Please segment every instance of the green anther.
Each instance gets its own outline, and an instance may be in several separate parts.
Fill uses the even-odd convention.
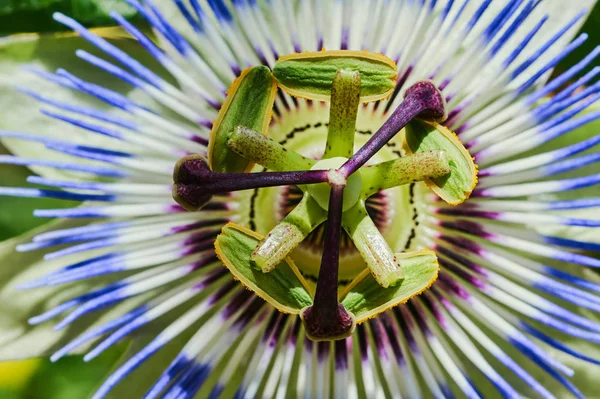
[[[262,65],[244,70],[228,90],[226,101],[222,106],[216,119],[213,124],[213,129],[209,138],[208,159],[212,172],[239,172],[250,171],[253,166],[251,161],[242,157],[230,149],[227,145],[228,140],[238,126],[244,126],[266,135],[271,118],[276,91],[276,85],[270,70]]]
[[[239,125],[234,131],[227,142],[227,146],[241,156],[258,164],[272,171],[286,171],[307,170],[314,166],[316,162],[295,152],[287,150],[280,144],[273,140],[255,131]]]
[[[342,157],[349,158],[353,155],[355,131],[360,95],[361,82],[360,77],[360,73],[356,71],[338,70],[332,84],[330,111],[328,133],[326,147],[323,158],[327,158]]]
[[[358,171],[349,177],[346,182],[346,186],[344,191],[343,204],[343,211],[349,210],[359,200],[362,183],[361,173]],[[313,184],[308,186],[307,190],[315,200],[323,209],[328,210],[330,193],[331,189],[328,183],[321,183],[317,184]],[[324,159],[316,163],[310,170],[335,170],[346,162],[347,159],[342,157],[337,157],[335,158]],[[343,184],[343,182],[334,182],[337,184]]]
[[[306,282],[291,259],[285,258],[271,273],[265,273],[252,267],[250,259],[251,254],[262,237],[258,234],[236,224],[230,223],[223,227],[222,232],[217,238],[215,244],[216,254],[233,275],[239,281],[246,287],[280,311],[284,313],[298,314],[304,307],[312,305],[313,301],[310,291]]]
[[[393,307],[406,302],[412,297],[421,293],[430,287],[437,278],[439,268],[435,252],[428,250],[415,252],[395,254],[403,265],[404,277],[396,286],[385,288],[378,284],[372,275],[366,270],[349,284],[341,295],[341,302],[347,310],[355,315],[356,323],[359,324]]]
[[[367,198],[381,190],[420,181],[437,178],[444,176],[451,171],[450,165],[445,151],[441,150],[433,150],[410,155],[390,161],[362,168],[361,170],[363,181],[363,198]]]
[[[297,205],[295,209],[291,212],[260,241],[251,256],[251,261],[260,269],[265,273],[269,272],[282,262],[287,255],[292,251],[318,226],[326,220],[327,214],[316,202],[310,195],[305,194],[301,202]]]
[[[386,288],[395,285],[403,279],[404,275],[403,269],[398,259],[398,256],[394,253],[369,216],[362,200],[351,209],[344,213],[342,223],[342,225],[354,243],[374,278],[380,286]]]
[[[331,96],[332,86],[336,73],[340,70],[360,72],[360,102],[366,102],[380,100],[389,96],[394,91],[397,75],[397,65],[390,59],[380,54],[371,53],[364,51],[320,51],[318,52],[304,52],[282,57],[277,61],[273,69],[273,73],[279,86],[291,95],[314,100],[328,101]]]
[[[477,168],[470,154],[460,141],[455,134],[442,125],[417,120],[413,120],[405,128],[405,148],[408,153],[422,153],[434,150],[442,150],[446,152],[451,170],[449,174],[426,181],[426,183],[438,196],[451,205],[457,205],[465,201],[470,195],[477,183]]]

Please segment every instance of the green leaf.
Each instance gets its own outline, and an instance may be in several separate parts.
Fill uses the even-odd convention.
[[[228,90],[226,101],[222,106],[216,119],[213,124],[213,129],[210,136],[208,154],[208,160],[212,170],[216,172],[240,172],[252,170],[253,163],[237,154],[228,147],[227,143],[234,131],[240,126],[246,127],[266,135],[272,115],[272,110],[275,99],[276,87],[271,71],[267,67],[258,66],[244,70]]]
[[[395,254],[402,266],[404,277],[397,285],[384,289],[375,279],[367,269],[354,279],[341,295],[341,302],[347,310],[355,315],[357,323],[361,323],[388,309],[403,303],[412,297],[419,294],[431,286],[437,278],[439,268],[435,252],[428,250],[415,252]]]
[[[84,363],[82,356],[68,356],[55,363],[44,360],[23,392],[25,397],[51,399],[82,398],[86,398],[91,396],[122,356],[129,345],[125,343],[116,345],[110,348],[92,362]]]
[[[17,397],[17,393],[22,392],[38,369],[42,366],[43,362],[41,359],[31,359],[27,360],[7,362],[0,362],[0,397],[8,399]]]
[[[17,11],[30,10],[37,10],[49,7],[57,4],[63,2],[64,4],[64,0],[3,0],[0,3],[0,15],[5,14],[10,14]]]
[[[7,34],[37,32],[43,32],[47,33],[70,30],[52,19],[53,12],[60,12],[75,18],[87,27],[116,25],[115,21],[111,19],[109,15],[110,11],[116,11],[128,19],[134,19],[137,15],[135,9],[127,4],[126,0],[0,0],[0,34]]]
[[[263,237],[252,231],[230,222],[222,230],[215,243],[216,252],[219,258],[235,277],[246,287],[251,290],[257,295],[282,312],[296,314],[304,307],[312,305],[312,298],[306,282],[291,259],[287,258],[269,273],[265,273],[252,267],[250,257],[259,242]]]
[[[360,72],[360,101],[364,102],[380,100],[389,96],[394,91],[397,74],[397,68],[395,63],[390,59],[382,55],[365,51],[354,51],[341,50],[337,51],[302,52],[280,57],[272,70],[279,86],[288,93],[293,96],[316,100],[328,101],[331,96],[332,85],[336,74],[339,70],[356,71]]]
[[[131,18],[136,14],[135,9],[127,4],[126,0],[70,0],[72,12],[70,15],[71,16],[80,22],[90,24],[96,24],[109,21],[109,12],[115,11],[127,18]],[[67,2],[63,0],[63,4]]]
[[[67,90],[57,90],[57,86],[46,82],[23,70],[24,64],[51,71],[66,65],[70,70],[85,79],[103,83],[107,87],[135,96],[138,92],[117,81],[75,57],[74,52],[75,48],[82,48],[101,54],[79,37],[68,37],[27,35],[0,39],[0,89],[3,94],[0,98],[0,129],[29,133],[37,135],[118,150],[130,150],[129,146],[122,147],[124,143],[50,119],[38,112],[39,103],[14,90],[15,84],[29,87],[57,100],[78,104],[89,104],[113,113],[117,111],[86,96]],[[57,223],[51,223],[37,230],[0,244],[0,262],[7,267],[0,268],[0,300],[3,305],[0,309],[0,360],[25,358],[48,355],[88,328],[110,319],[146,299],[135,299],[104,312],[100,312],[61,331],[54,331],[52,321],[31,327],[27,321],[30,317],[37,315],[66,300],[100,286],[108,280],[87,281],[71,286],[50,287],[27,291],[15,289],[20,284],[37,278],[64,265],[61,261],[43,261],[44,251],[22,253],[16,252],[15,247],[19,244],[30,242],[34,235],[57,226],[66,227],[80,225],[83,221],[68,221]],[[60,205],[55,201],[1,198],[1,218],[14,229],[10,231],[3,226],[1,231],[7,235],[21,232],[35,226],[36,221],[29,216],[32,207],[75,205],[64,201]],[[65,161],[86,162],[45,149],[42,145],[25,141],[7,139],[4,143],[13,154],[26,157]],[[22,186],[27,169],[0,165],[2,184]],[[37,174],[60,179],[70,179],[78,175],[47,168],[33,168]],[[133,40],[117,40],[118,45],[143,60],[148,58]],[[15,208],[19,212],[8,212]],[[85,344],[79,350],[86,350]]]
[[[455,134],[442,125],[417,120],[413,120],[405,127],[405,148],[408,153],[422,153],[434,150],[445,150],[451,169],[449,174],[425,182],[438,196],[451,205],[457,205],[463,202],[469,197],[477,182],[477,168],[471,156]]]

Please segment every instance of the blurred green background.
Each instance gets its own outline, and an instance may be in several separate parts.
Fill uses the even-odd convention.
[[[94,361],[82,368],[82,359],[77,356],[67,357],[53,365],[48,359],[36,359],[16,362],[0,363],[0,398],[7,399],[41,398],[46,399],[68,399],[88,397],[108,373],[126,349],[126,343],[115,347]],[[88,27],[110,27],[112,22],[108,15],[109,10],[116,10],[138,25],[144,24],[131,8],[126,5],[124,0],[0,0],[0,43],[3,36],[25,33],[38,33],[49,35],[58,32],[64,32],[65,28],[52,20],[52,12],[59,11],[74,17]],[[32,209],[37,208],[67,206],[62,202],[50,199],[46,200],[15,198],[3,198],[0,213],[0,241],[22,234],[45,221],[32,217]],[[596,7],[581,30],[588,33],[591,38],[559,65],[555,72],[560,72],[581,59],[600,43],[600,5]],[[25,179],[31,172],[22,167],[10,166],[3,166],[0,175],[0,186],[22,186]],[[0,154],[5,153],[5,149],[0,146]]]

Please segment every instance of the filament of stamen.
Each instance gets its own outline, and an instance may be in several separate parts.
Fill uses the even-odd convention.
[[[353,153],[355,130],[360,97],[361,81],[359,72],[342,70],[338,70],[332,85],[329,125],[327,141],[323,159],[328,158],[341,157],[350,158]]]
[[[280,223],[273,228],[257,246],[251,257],[254,264],[264,272],[269,272],[274,268],[293,250],[319,225],[326,220],[327,214],[307,192],[296,208],[289,213]]]

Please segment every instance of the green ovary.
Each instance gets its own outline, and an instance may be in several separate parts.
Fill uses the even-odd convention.
[[[362,182],[360,171],[358,171],[347,178],[346,186],[344,190],[343,207],[344,212],[354,206],[360,197]],[[308,186],[308,191],[316,201],[324,210],[328,210],[330,192],[331,190],[329,184],[325,183],[321,183]],[[316,163],[310,170],[325,170],[336,169],[343,165],[348,159],[343,157],[333,157],[335,158],[324,159]]]
[[[322,157],[327,137],[327,125],[329,117],[329,105],[322,103],[314,103],[309,107],[301,100],[299,108],[281,116],[270,126],[269,133],[270,138],[284,145],[287,150],[296,152],[312,159],[318,160]],[[264,235],[280,222],[301,199],[301,194],[289,187],[271,187],[237,193],[240,199],[239,222]],[[414,198],[411,205],[411,190],[413,197],[419,196],[427,190],[422,183],[418,183],[413,191],[408,184],[386,190],[382,197],[385,202],[381,212],[384,220],[377,221],[378,228],[394,252],[401,252],[405,250],[415,227],[415,206],[420,200]],[[309,278],[316,278],[321,264],[323,224],[305,240],[290,255],[302,273]],[[366,264],[348,237],[344,237],[340,260],[339,282],[351,280],[366,268]],[[382,125],[386,118],[361,107],[358,114],[354,147],[355,151],[366,143],[373,133]],[[399,158],[403,134],[399,135],[373,157],[370,163],[374,164]],[[263,167],[257,165],[253,171],[263,171]],[[319,248],[315,247],[315,242],[320,243]],[[296,198],[291,197],[295,191]],[[347,186],[345,194],[349,191]]]

